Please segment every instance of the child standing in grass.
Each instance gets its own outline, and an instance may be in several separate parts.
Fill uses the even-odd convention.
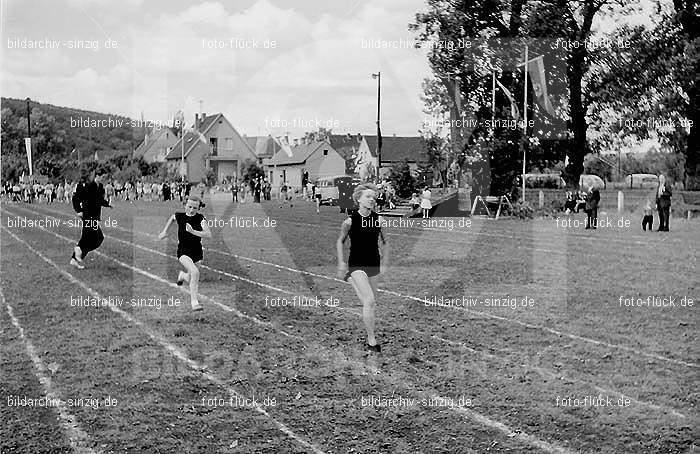
[[[653,221],[653,211],[651,202],[650,198],[647,198],[644,206],[643,211],[642,227],[645,232],[648,226],[649,231],[652,231]]]
[[[198,287],[200,272],[196,265],[203,257],[201,237],[211,238],[211,233],[203,215],[198,212],[204,205],[199,197],[189,195],[186,200],[184,212],[177,212],[169,218],[159,237],[162,241],[167,235],[167,231],[173,221],[178,223],[178,241],[177,256],[179,261],[184,267],[186,272],[179,271],[177,284],[181,286],[183,282],[189,282],[192,310],[196,311],[203,310],[198,301]]]

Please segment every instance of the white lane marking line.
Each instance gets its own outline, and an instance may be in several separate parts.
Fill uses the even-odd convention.
[[[43,388],[45,396],[58,405],[51,405],[57,410],[59,423],[69,442],[73,451],[78,454],[97,454],[103,452],[94,450],[88,446],[90,440],[88,435],[81,427],[76,418],[67,409],[65,401],[61,400],[58,392],[53,385],[46,367],[38,355],[35,347],[25,334],[25,332],[18,319],[15,317],[13,309],[7,301],[1,287],[0,289],[0,297],[5,305],[13,326],[17,329],[22,340],[25,346],[26,351],[32,362],[35,368],[34,375],[37,377]]]
[[[455,407],[449,409],[482,425],[499,431],[509,437],[529,445],[535,446],[551,454],[575,454],[575,452],[560,446],[539,439],[522,431],[515,431],[508,426],[500,422],[472,410],[468,410],[462,407]],[[204,366],[190,359],[175,346],[151,331],[149,327],[139,320],[132,317],[127,313],[115,307],[110,305],[109,309],[117,313],[130,322],[138,326],[152,339],[177,358],[186,364],[192,369],[200,373],[206,378],[225,389],[234,397],[241,396],[232,388],[228,387],[225,382],[205,370]],[[1,230],[6,230],[10,235],[56,269],[73,283],[80,286],[94,297],[102,299],[102,296],[69,273],[61,269],[52,261],[44,256],[4,227],[0,226]],[[284,433],[315,452],[324,454],[313,445],[298,437],[282,423],[272,417],[260,407],[256,405],[254,409],[275,423]],[[40,227],[44,231],[60,238],[62,236]],[[432,398],[439,398],[446,402],[446,398],[433,395]],[[72,242],[69,238],[62,238]]]
[[[227,385],[225,381],[220,379],[213,374],[206,371],[205,366],[191,359],[183,352],[160,336],[152,332],[149,326],[134,317],[128,313],[111,305],[107,305],[109,309],[123,317],[127,321],[137,326],[155,342],[189,367],[196,372],[199,372],[202,376],[226,390],[231,397],[242,398],[248,401],[243,395],[238,393],[235,389]],[[61,268],[55,263],[3,226],[0,226],[0,228],[8,233],[17,241],[21,243],[31,251],[53,267],[73,284],[81,287],[95,298],[104,299],[100,294],[81,281]],[[259,405],[253,402],[251,408],[267,418],[276,425],[278,429],[303,446],[311,450],[317,454],[326,454],[311,443],[306,441],[298,436],[284,424],[278,421],[274,418]]]
[[[542,376],[549,378],[560,378],[573,382],[590,386],[598,391],[625,397],[638,404],[658,411],[667,412],[677,417],[686,418],[686,415],[671,407],[663,406],[640,400],[619,391],[604,388],[582,379],[563,376],[559,376],[551,370],[527,364],[524,365],[518,364],[518,366],[535,372]],[[434,338],[448,344],[454,345],[471,352],[502,362],[507,362],[506,358],[473,349],[460,342],[451,341],[432,334],[413,329],[409,330],[421,335]],[[205,248],[205,249],[222,254],[246,259],[252,261],[300,273],[303,273],[348,284],[338,279],[274,264],[219,251],[213,249]],[[259,286],[290,295],[296,294],[295,293],[237,276],[215,268],[205,267],[212,271],[236,278],[238,278]],[[166,254],[114,237],[109,237],[115,240],[127,244],[132,245],[145,250],[167,256]],[[129,265],[101,253],[98,250],[97,253],[126,267],[133,268]],[[173,286],[175,285],[166,281],[158,277],[146,272],[142,273]],[[418,299],[411,296],[405,296],[395,292],[380,290],[401,297],[412,299]],[[338,308],[359,317],[361,315],[355,311],[343,308]],[[55,233],[46,231],[50,233],[71,242],[71,240]],[[288,334],[280,330],[283,334],[300,339],[304,338]],[[137,231],[135,232],[148,236],[155,236],[144,232]],[[216,303],[216,304],[227,308],[229,307]]]
[[[509,437],[529,445],[534,446],[550,454],[575,454],[575,452],[559,445],[547,442],[519,430],[515,431],[505,424],[474,411],[459,406],[450,409],[482,425],[499,431]],[[127,313],[111,305],[108,308],[121,315],[127,320],[137,325],[150,337],[166,349],[174,356],[182,361],[192,369],[199,372],[211,381],[225,389],[233,396],[240,396],[233,388],[229,388],[224,381],[219,379],[211,373],[205,371],[204,366],[190,359],[176,347],[150,330],[144,323],[132,317]],[[98,293],[68,273],[60,269],[57,265],[10,232],[13,237],[69,278],[71,282],[80,286],[94,297],[103,298]],[[272,421],[285,433],[289,436],[315,452],[319,452],[315,446],[298,437],[282,423],[273,418],[259,406],[255,404],[254,408]],[[40,226],[40,229],[57,237],[61,238],[62,236]],[[433,395],[432,397],[446,401],[445,397]],[[111,258],[97,251],[93,251],[106,258]],[[157,280],[161,280],[158,276],[152,276]],[[63,237],[66,241],[72,241],[71,239]],[[8,230],[4,226],[2,230]]]

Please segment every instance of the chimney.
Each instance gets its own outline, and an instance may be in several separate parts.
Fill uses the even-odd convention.
[[[359,133],[357,133],[357,141],[360,142],[362,141],[362,135]]]
[[[198,130],[199,128],[200,121],[198,113],[195,113],[195,120],[194,129]]]
[[[202,122],[204,121],[206,117],[206,113],[202,112],[201,117]]]
[[[395,138],[396,136],[395,132],[392,136],[393,137]]]

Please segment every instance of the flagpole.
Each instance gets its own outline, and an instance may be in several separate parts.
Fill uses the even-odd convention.
[[[527,112],[528,70],[528,46],[529,45],[525,44],[525,63],[524,70],[525,74],[524,79],[524,90],[523,131],[523,139],[522,143],[523,151],[522,178],[522,202],[525,203],[525,184],[526,162],[526,152],[527,130]]]
[[[181,129],[181,159],[180,168],[182,175],[182,181],[184,184],[185,180],[185,176],[184,157],[184,143],[185,137],[184,122]]]
[[[492,69],[492,120],[491,124],[492,126],[491,131],[493,137],[495,134],[495,94],[496,82],[495,73],[495,69],[496,68]]]

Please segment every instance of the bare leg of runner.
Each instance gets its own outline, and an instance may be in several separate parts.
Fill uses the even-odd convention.
[[[183,276],[184,280],[189,282],[191,300],[192,310],[201,310],[201,306],[198,301],[198,288],[200,272],[190,257],[184,255],[179,258],[180,263],[184,266],[187,271]]]
[[[376,302],[375,298],[376,290],[376,285],[367,275],[364,271],[357,270],[352,272],[349,281],[355,290],[359,298],[363,305],[363,320],[367,334],[367,343],[371,346],[377,345],[377,341],[375,335],[375,320]]]

